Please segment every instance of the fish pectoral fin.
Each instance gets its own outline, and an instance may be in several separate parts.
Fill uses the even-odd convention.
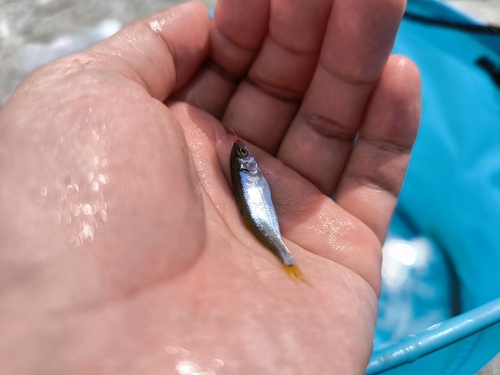
[[[311,285],[304,275],[303,274],[297,265],[282,265],[288,277],[295,281],[300,281],[305,283],[309,285]]]

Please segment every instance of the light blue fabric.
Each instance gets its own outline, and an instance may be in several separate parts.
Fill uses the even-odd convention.
[[[500,66],[500,38],[471,35],[465,32],[403,20],[393,53],[409,56],[419,67],[422,78],[423,109],[421,126],[389,236],[406,240],[421,237],[427,238],[434,263],[429,264],[429,273],[419,276],[413,271],[413,289],[406,287],[406,301],[411,301],[415,324],[397,321],[393,329],[406,333],[418,333],[421,329],[421,317],[434,313],[436,318],[470,310],[492,300],[500,297],[500,89],[488,74],[474,62],[484,55]],[[466,375],[475,373],[500,351],[500,323],[482,332],[414,362],[386,372],[384,374],[415,374]],[[423,15],[466,22],[465,17],[436,2],[427,0],[413,0],[408,3],[408,10]],[[396,338],[382,323],[395,296],[386,283],[382,290],[379,318],[376,335],[376,349],[393,342]],[[433,301],[432,306],[422,298],[415,298],[415,294],[420,292],[423,278],[426,284],[434,287],[427,289],[428,298]]]
[[[398,208],[420,233],[433,239],[448,256],[458,276],[462,311],[470,309],[500,296],[500,90],[489,75],[475,64],[476,59],[485,55],[500,65],[500,55],[482,45],[472,36],[466,33],[405,21],[402,25],[394,51],[410,57],[418,64],[422,78],[423,111],[420,130],[403,190],[400,197]]]

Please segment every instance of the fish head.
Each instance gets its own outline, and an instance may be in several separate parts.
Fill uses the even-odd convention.
[[[250,171],[254,171],[258,168],[256,163],[247,146],[244,142],[238,139],[237,141],[236,139],[233,146],[231,158],[233,158],[236,160],[240,170]]]

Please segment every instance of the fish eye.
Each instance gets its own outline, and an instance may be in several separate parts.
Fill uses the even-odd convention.
[[[248,155],[248,153],[246,149],[241,147],[238,150],[241,157],[244,157]]]

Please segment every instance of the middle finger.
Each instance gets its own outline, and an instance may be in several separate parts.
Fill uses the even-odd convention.
[[[271,0],[270,5],[270,13],[269,28],[259,52],[247,75],[238,88],[229,103],[222,120],[225,125],[229,125],[242,137],[273,154],[276,152],[282,139],[298,108],[316,67],[321,47],[321,43],[331,6],[331,0],[304,1],[300,0]]]
[[[315,184],[324,193],[328,195],[332,194],[351,150],[354,139],[360,125],[371,91],[381,75],[393,45],[397,30],[405,8],[405,0],[336,0],[332,9],[318,65],[301,106],[280,146],[278,158]]]

